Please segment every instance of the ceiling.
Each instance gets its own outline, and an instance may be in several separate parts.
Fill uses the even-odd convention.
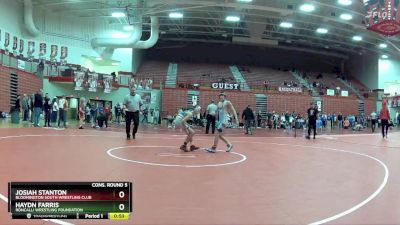
[[[346,58],[350,54],[376,54],[399,55],[400,41],[399,37],[386,37],[367,30],[363,24],[364,15],[361,0],[352,0],[352,5],[346,6],[338,4],[337,0],[253,0],[249,3],[241,2],[237,0],[105,0],[33,0],[35,7],[41,7],[46,9],[45,11],[62,15],[82,18],[84,20],[102,19],[114,23],[124,25],[133,23],[137,17],[143,17],[145,23],[144,30],[149,33],[149,16],[158,16],[160,20],[160,30],[161,34],[158,46],[170,44],[183,44],[191,42],[203,42],[227,44],[239,44],[263,46],[312,52]],[[298,9],[304,3],[315,5],[315,10],[311,12],[303,12]],[[235,15],[240,17],[240,22],[227,22],[224,18],[228,15]],[[169,18],[168,13],[175,12],[183,12],[183,18],[177,19]],[[117,11],[124,12],[128,15],[123,18],[113,18],[110,13]],[[346,22],[338,17],[343,13],[350,13],[354,18]],[[314,31],[321,26],[329,30],[328,34],[318,34]],[[283,28],[278,25],[282,22],[289,22],[293,24],[293,28]],[[351,39],[355,35],[362,36],[363,40],[357,43]],[[385,43],[389,46],[385,50],[377,47],[381,43]]]

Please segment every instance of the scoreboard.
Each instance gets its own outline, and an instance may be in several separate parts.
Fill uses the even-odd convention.
[[[130,182],[31,182],[8,182],[8,200],[9,198],[8,210],[11,214],[13,219],[100,219],[123,220],[129,219],[132,209],[132,183]]]

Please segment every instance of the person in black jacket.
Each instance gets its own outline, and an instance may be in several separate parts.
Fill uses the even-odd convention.
[[[313,137],[315,140],[316,132],[316,123],[318,111],[318,108],[314,105],[313,101],[310,105],[310,107],[307,111],[308,119],[308,136],[305,138],[310,139],[311,129],[313,129]]]
[[[252,122],[254,119],[254,115],[253,111],[250,107],[250,105],[249,104],[243,112],[242,115],[242,121],[244,118],[245,122],[245,134],[249,134],[252,135]]]

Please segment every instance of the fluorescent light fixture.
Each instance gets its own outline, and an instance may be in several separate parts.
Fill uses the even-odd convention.
[[[126,31],[132,31],[133,30],[133,26],[129,25],[127,25],[122,28]]]
[[[226,21],[232,22],[236,22],[240,21],[240,17],[236,16],[227,16],[226,19]]]
[[[352,0],[338,0],[338,4],[344,5],[347,6],[352,4]]]
[[[119,12],[114,12],[113,14],[112,12],[112,17],[121,18],[121,17],[125,17],[126,16],[125,13]]]
[[[318,28],[316,31],[317,33],[324,34],[328,33],[328,29],[324,28]]]
[[[293,26],[293,24],[288,22],[281,22],[280,25],[280,27],[287,28],[292,28]]]
[[[302,11],[307,12],[311,12],[315,10],[315,6],[310,4],[304,4],[302,5],[301,5],[299,9]]]
[[[380,46],[378,47],[383,48],[387,48],[387,44],[383,43],[382,43],[378,45]]]
[[[119,63],[115,62],[113,62],[112,65],[115,66],[119,66]]]
[[[183,18],[183,14],[179,12],[170,12],[169,15],[170,18]]]
[[[249,3],[253,1],[251,0],[236,0],[239,2]]]
[[[351,14],[344,13],[340,15],[340,19],[345,20],[351,20],[353,18]]]
[[[384,59],[388,59],[389,58],[388,55],[382,55],[381,58]]]
[[[103,59],[100,57],[96,57],[96,61],[97,60],[99,61]]]
[[[354,36],[351,38],[355,41],[362,41],[362,37],[360,36]]]

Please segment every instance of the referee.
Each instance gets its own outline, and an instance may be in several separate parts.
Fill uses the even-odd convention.
[[[127,140],[130,140],[131,138],[130,132],[131,122],[133,119],[134,126],[132,132],[132,139],[135,139],[135,135],[137,132],[139,124],[139,117],[140,107],[141,107],[143,103],[140,95],[136,93],[136,89],[135,87],[131,87],[130,92],[131,93],[127,95],[124,100],[124,107],[126,114],[125,118],[126,122],[126,128]]]
[[[310,103],[310,107],[307,111],[308,117],[308,136],[305,138],[310,139],[311,129],[312,127],[313,131],[313,137],[315,140],[316,132],[316,123],[318,111],[318,109],[314,104],[313,102]]]

